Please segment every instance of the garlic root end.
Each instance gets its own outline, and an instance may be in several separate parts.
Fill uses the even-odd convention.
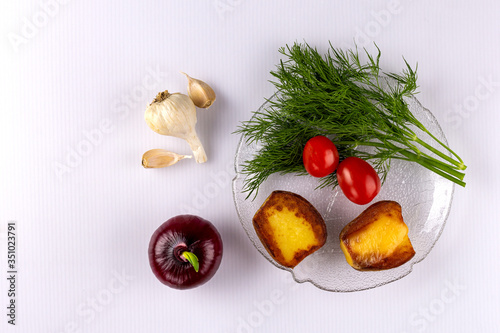
[[[207,161],[207,157],[205,151],[201,142],[198,137],[195,135],[193,136],[186,139],[186,140],[190,146],[193,153],[195,159],[197,163],[204,163]]]

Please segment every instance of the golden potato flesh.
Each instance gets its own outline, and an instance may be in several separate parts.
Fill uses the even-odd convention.
[[[403,264],[410,260],[416,254],[408,236],[408,228],[403,219],[400,205],[394,201],[381,201],[370,206],[355,219],[345,226],[340,234],[340,245],[348,263],[354,268],[360,270],[381,270],[394,268]]]
[[[284,266],[293,268],[306,257],[321,247],[326,242],[327,234],[325,222],[314,206],[301,196],[291,192],[281,191],[274,191],[266,200],[254,216],[253,223],[256,233],[270,255],[279,263]]]

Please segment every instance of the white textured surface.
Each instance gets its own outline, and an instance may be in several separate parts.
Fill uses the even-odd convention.
[[[144,1],[44,0],[3,3],[0,8],[1,63],[0,116],[0,231],[5,232],[8,221],[17,220],[19,273],[16,328],[6,324],[5,310],[0,311],[0,332],[263,332],[336,332],[495,332],[499,327],[500,231],[497,214],[499,179],[496,175],[500,139],[497,128],[500,121],[500,45],[499,2],[482,0],[465,4],[454,1],[380,1],[332,2],[276,1],[271,3],[240,0]],[[324,51],[329,39],[335,46],[365,46],[372,51],[371,39],[381,48],[383,69],[398,72],[406,61],[419,64],[420,102],[436,116],[450,144],[468,164],[466,189],[456,187],[452,209],[442,236],[430,254],[406,278],[372,290],[346,294],[325,292],[309,284],[294,284],[289,273],[275,268],[256,251],[239,224],[232,198],[231,181],[238,136],[230,133],[273,93],[269,72],[279,60],[278,48],[295,40],[306,41]],[[174,291],[158,283],[148,267],[147,247],[151,234],[165,219],[180,213],[196,213],[213,222],[222,234],[225,254],[219,271],[211,282],[195,290]],[[143,121],[143,109],[161,89],[186,92],[186,82],[180,70],[210,83],[219,95],[215,106],[199,113],[197,129],[210,161],[202,166],[185,161],[165,170],[143,170],[139,159],[147,149],[163,148],[186,154],[190,149],[182,140],[158,136]],[[0,309],[6,309],[6,247],[4,236],[0,237]],[[35,21],[34,29],[25,28]]]

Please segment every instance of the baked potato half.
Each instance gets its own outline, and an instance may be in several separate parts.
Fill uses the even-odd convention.
[[[324,245],[327,238],[327,232],[325,223],[322,217],[313,205],[301,196],[292,192],[282,191],[274,191],[265,201],[253,217],[253,224],[256,232],[259,238],[272,258],[280,264],[287,267],[293,268],[306,257],[311,254]]]
[[[413,247],[408,236],[408,228],[403,219],[401,205],[394,201],[380,201],[370,206],[357,217],[343,228],[340,234],[340,245],[348,263],[354,268],[361,271],[372,270],[383,270],[397,267],[409,261],[415,254]]]

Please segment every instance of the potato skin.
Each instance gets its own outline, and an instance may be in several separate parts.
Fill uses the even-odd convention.
[[[391,256],[384,258],[376,265],[371,266],[363,269],[368,270],[382,270],[394,268],[399,266],[405,263],[411,259],[415,254],[414,250],[408,236],[406,236],[405,240],[398,247]]]
[[[403,219],[401,205],[394,201],[380,201],[370,206],[357,217],[343,228],[339,236],[343,249],[342,249],[350,265],[354,268],[363,271],[384,270],[397,267],[409,261],[415,254],[413,247],[407,234],[403,240],[394,250],[391,255],[381,256],[368,265],[363,258],[352,251],[349,242],[349,237],[357,232],[361,232],[379,219],[382,215],[386,215],[398,220],[406,227]]]
[[[325,222],[320,214],[313,205],[300,195],[291,192],[278,190],[272,192],[259,209],[253,218],[253,224],[256,232],[260,240],[273,259],[283,266],[293,268],[305,258],[320,248],[325,244],[327,237],[327,231]],[[276,241],[274,233],[268,222],[268,218],[273,212],[282,211],[284,207],[291,211],[295,211],[295,216],[302,218],[308,222],[311,226],[316,239],[316,242],[310,246],[307,250],[299,249],[295,252],[292,260],[286,260],[280,249],[281,245]]]
[[[380,201],[373,204],[366,209],[357,217],[346,225],[342,230],[340,234],[341,241],[346,236],[354,233],[364,228],[368,225],[374,222],[378,218],[380,214],[385,213],[392,214],[394,213],[397,218],[401,220],[403,219],[402,214],[402,210],[400,204],[394,201]]]

